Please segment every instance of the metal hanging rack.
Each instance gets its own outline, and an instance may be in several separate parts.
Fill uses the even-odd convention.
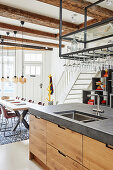
[[[61,59],[80,60],[84,61],[84,57],[86,61],[90,59],[91,61],[93,58],[95,54],[95,60],[99,58],[103,58],[108,53],[111,55],[109,56],[113,56],[113,50],[111,50],[111,47],[113,47],[113,43],[99,46],[94,47],[90,48],[87,48],[87,44],[94,42],[112,37],[113,37],[113,34],[107,35],[100,37],[89,40],[88,41],[87,36],[88,30],[94,29],[100,26],[104,26],[104,25],[109,23],[113,21],[113,17],[106,19],[100,22],[98,22],[89,26],[87,26],[87,14],[88,8],[89,8],[98,4],[106,0],[98,0],[97,2],[93,3],[90,5],[86,7],[85,6],[84,13],[84,28],[77,30],[62,36],[62,0],[60,0],[60,18],[59,35],[59,56]],[[79,40],[77,37],[76,40],[79,43],[83,43],[84,47],[82,50],[78,50],[73,52],[69,52],[64,54],[62,54],[62,41],[65,40],[71,41],[73,40],[72,35],[75,35],[83,32],[84,34],[83,40]],[[104,51],[104,56],[103,53],[103,49]]]

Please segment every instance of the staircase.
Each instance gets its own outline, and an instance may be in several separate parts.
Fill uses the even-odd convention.
[[[71,89],[66,98],[64,102],[65,103],[75,103],[77,102],[82,103],[82,91],[85,90],[90,89],[90,86],[92,81],[92,77],[95,77],[96,73],[94,72],[81,72],[78,77]]]
[[[79,67],[78,69],[75,69],[77,70],[73,72],[73,71],[69,69],[63,72],[61,77],[57,85],[56,92],[56,102],[57,104],[70,103],[82,103],[82,91],[85,90],[90,89],[92,80],[92,77],[97,77],[98,73],[94,71],[80,71]]]

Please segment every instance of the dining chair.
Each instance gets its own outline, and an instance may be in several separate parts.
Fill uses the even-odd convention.
[[[5,125],[6,122],[2,113],[1,108],[1,104],[0,107],[0,132],[2,130],[2,126]],[[8,113],[9,112],[11,111],[6,109]]]
[[[30,99],[28,102],[33,103],[34,103],[34,101]]]
[[[38,102],[38,105],[40,105],[44,106],[45,104],[46,103]]]
[[[32,103],[32,100],[28,100],[28,102]]]
[[[2,128],[4,129],[0,131],[3,132],[4,132],[4,137],[9,137],[14,135],[12,135],[6,136],[6,132],[9,131],[11,131],[11,129],[13,126],[13,117],[14,119],[18,116],[13,112],[11,112],[6,109],[2,104],[1,107],[1,112],[3,115],[5,119],[5,128]],[[11,122],[12,126],[8,127],[8,124]],[[9,121],[10,119],[10,122]]]
[[[16,99],[19,100],[21,98],[17,96],[16,95]]]
[[[25,98],[21,98],[22,101],[26,101],[26,99]]]

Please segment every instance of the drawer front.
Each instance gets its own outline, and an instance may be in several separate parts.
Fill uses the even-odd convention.
[[[82,170],[82,165],[81,165],[67,156],[65,155],[61,152],[49,145],[47,145],[47,166],[49,170]]]
[[[36,117],[31,115],[30,118],[30,131],[29,146],[30,152],[31,152],[45,164],[46,164],[46,138],[47,122],[45,120],[41,119],[35,118]]]
[[[63,153],[67,155],[76,161],[80,163],[82,163],[82,135],[72,131],[58,126],[58,125],[48,122],[47,123],[47,143],[59,150],[63,152]]]
[[[111,146],[107,146],[104,144],[93,139],[89,138],[85,136],[83,136],[83,165],[91,170],[113,170],[113,150]]]

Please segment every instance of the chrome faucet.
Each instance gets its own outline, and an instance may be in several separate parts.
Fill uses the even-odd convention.
[[[93,108],[93,111],[95,111],[97,116],[100,116],[100,113],[104,113],[104,110],[101,110],[100,105],[100,95],[96,94],[91,94],[93,95],[86,95],[89,97],[93,96],[97,96],[97,109],[95,108]]]

